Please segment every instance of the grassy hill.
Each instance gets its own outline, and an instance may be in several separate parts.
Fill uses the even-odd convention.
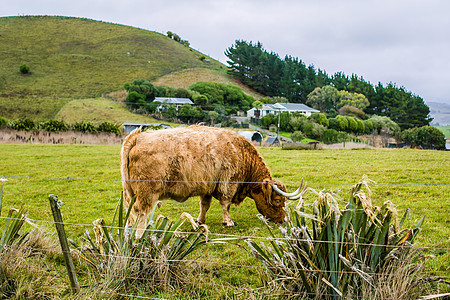
[[[5,93],[73,98],[83,98],[96,97],[109,92],[122,89],[124,83],[139,78],[151,80],[184,68],[205,68],[225,71],[226,67],[212,58],[208,64],[199,59],[203,54],[179,43],[162,34],[132,27],[79,18],[40,16],[25,16],[23,17],[0,17],[0,92]],[[27,64],[30,68],[31,75],[21,75],[18,68],[23,64]]]

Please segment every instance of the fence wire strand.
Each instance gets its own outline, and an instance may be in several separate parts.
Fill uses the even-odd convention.
[[[262,184],[265,182],[243,181],[199,181],[191,180],[193,181],[185,180],[153,180],[149,179],[141,180],[124,180],[117,178],[86,178],[74,177],[40,176],[0,176],[0,177],[14,179],[53,180],[81,181],[96,181],[119,182],[125,181],[128,182],[147,182],[154,183],[152,182],[165,183],[195,183],[230,184]],[[378,183],[378,182],[373,184],[376,185],[401,186],[449,186],[450,183],[416,183],[384,182]],[[356,183],[334,182],[308,182],[307,185],[353,185]],[[286,182],[282,183],[289,186],[302,184],[302,182]]]

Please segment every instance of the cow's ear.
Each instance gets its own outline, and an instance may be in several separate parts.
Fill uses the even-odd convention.
[[[273,182],[269,179],[264,179],[262,183],[262,189],[263,195],[267,202],[271,202],[270,201],[272,190],[272,186],[271,182]]]

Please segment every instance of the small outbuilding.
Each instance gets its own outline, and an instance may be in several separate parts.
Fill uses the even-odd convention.
[[[270,136],[272,137],[268,137],[265,143],[265,146],[271,146],[278,145],[280,144],[279,140],[277,136]]]
[[[243,136],[248,140],[252,142],[256,142],[261,143],[263,139],[263,136],[257,131],[238,131],[238,135],[239,134]]]

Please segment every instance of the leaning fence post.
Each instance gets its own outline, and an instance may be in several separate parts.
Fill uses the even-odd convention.
[[[80,290],[76,275],[75,270],[69,248],[67,238],[65,232],[61,214],[60,209],[62,202],[58,201],[58,197],[54,195],[50,195],[49,198],[51,208],[59,238],[64,258],[69,277],[72,290],[73,293],[79,293]]]

